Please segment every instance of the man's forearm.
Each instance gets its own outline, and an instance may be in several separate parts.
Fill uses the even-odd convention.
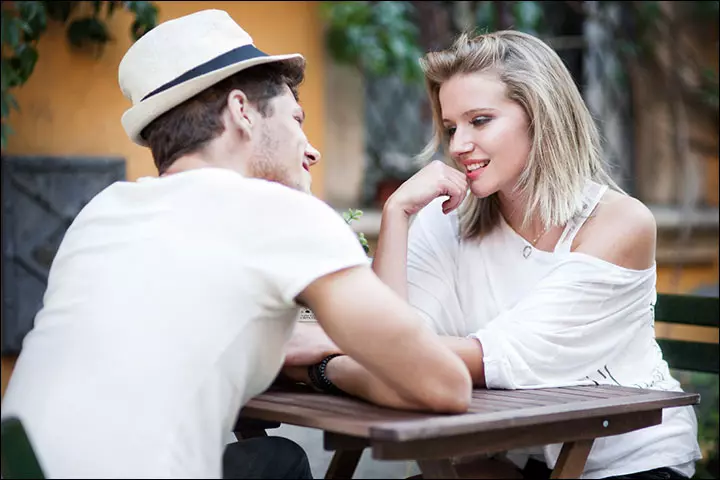
[[[328,364],[326,373],[329,379],[342,390],[350,394],[381,405],[405,409],[420,409],[415,405],[403,398],[399,394],[348,356],[342,356],[331,360]],[[471,338],[446,336],[439,336],[440,340],[454,352],[464,362],[470,373],[475,387],[485,387],[483,356],[482,346],[479,341]]]
[[[358,363],[349,356],[339,356],[328,362],[325,373],[329,380],[344,392],[382,406],[407,410],[425,410],[422,406],[404,398]]]

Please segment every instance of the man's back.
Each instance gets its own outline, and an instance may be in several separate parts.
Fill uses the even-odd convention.
[[[114,184],[91,201],[70,227],[53,263],[44,303],[32,332],[27,337],[3,403],[3,415],[17,414],[25,424],[46,469],[54,476],[221,476],[220,463],[225,438],[242,403],[268,386],[282,364],[282,347],[291,333],[297,313],[293,297],[318,274],[366,261],[351,232],[315,198],[267,181],[247,179],[232,171],[208,168],[176,174],[169,177]],[[321,265],[302,273],[289,261],[296,250],[313,262],[334,245],[314,245],[322,233],[338,247],[335,265]],[[313,223],[311,229],[282,218],[284,211],[297,222]]]

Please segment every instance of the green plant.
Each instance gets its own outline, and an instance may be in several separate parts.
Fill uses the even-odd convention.
[[[363,211],[356,209],[349,209],[345,212],[343,212],[343,217],[346,223],[350,225],[352,221],[359,219],[363,215]],[[369,254],[370,248],[367,240],[364,233],[360,232],[358,235],[358,239],[366,254]]]
[[[401,1],[385,2],[357,1],[332,1],[320,3],[321,11],[327,24],[326,43],[328,50],[338,62],[356,65],[361,71],[380,76],[392,74],[399,74],[409,81],[419,81],[422,77],[418,62],[421,53],[418,42],[418,29],[413,20],[413,8],[410,2]]]
[[[1,99],[0,104],[2,128],[0,142],[0,149],[5,150],[8,136],[13,132],[7,120],[12,109],[20,110],[19,106],[11,90],[25,84],[32,74],[39,57],[37,46],[39,40],[47,30],[48,19],[66,26],[67,40],[72,47],[81,50],[88,50],[96,55],[102,54],[102,47],[113,39],[108,30],[106,23],[118,9],[125,10],[134,15],[134,20],[130,28],[130,36],[134,41],[156,26],[158,9],[152,2],[144,1],[2,1],[2,18]]]

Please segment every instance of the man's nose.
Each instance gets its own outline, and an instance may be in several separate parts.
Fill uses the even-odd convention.
[[[321,157],[321,155],[319,151],[312,146],[313,145],[308,144],[308,147],[306,148],[305,155],[309,162],[310,167],[320,161]]]

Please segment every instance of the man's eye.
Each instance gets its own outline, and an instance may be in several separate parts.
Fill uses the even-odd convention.
[[[475,126],[483,125],[487,123],[491,120],[491,117],[483,116],[479,116],[472,119],[471,122],[472,125]]]

